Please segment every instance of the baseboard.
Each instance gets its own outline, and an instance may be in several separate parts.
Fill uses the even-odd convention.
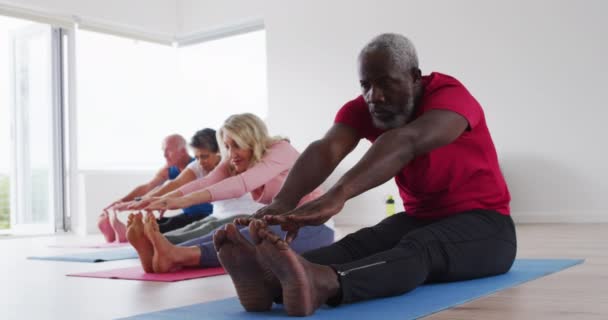
[[[524,212],[520,211],[512,211],[512,217],[516,223],[608,223],[608,210],[604,211],[552,211],[528,211]]]
[[[533,223],[608,223],[608,209],[605,211],[581,211],[577,212],[573,211],[512,211],[511,215],[516,223],[520,224]],[[383,219],[384,217],[380,215],[355,215],[351,214],[342,217],[339,215],[335,217],[335,222],[337,227],[368,226],[374,225]]]

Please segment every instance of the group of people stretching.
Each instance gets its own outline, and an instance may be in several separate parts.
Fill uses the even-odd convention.
[[[481,106],[462,84],[453,77],[435,72],[422,76],[413,44],[401,34],[382,34],[372,39],[358,54],[359,82],[362,94],[344,105],[336,114],[333,125],[322,138],[312,143],[300,154],[286,138],[270,136],[262,120],[251,114],[231,115],[218,131],[203,129],[194,135],[190,143],[196,159],[188,156],[185,140],[176,134],[168,137],[162,142],[167,165],[151,180],[105,208],[99,219],[99,226],[108,241],[129,241],[137,251],[145,272],[169,272],[185,267],[223,266],[231,278],[243,308],[250,312],[270,310],[273,303],[282,303],[287,314],[297,316],[310,315],[322,305],[333,306],[406,293],[425,283],[464,280],[501,274],[509,270],[516,256],[516,234],[509,207],[510,195],[498,163],[498,158]],[[406,211],[389,217],[374,226],[361,229],[334,243],[333,216],[341,211],[346,201],[389,180],[395,179]],[[320,186],[362,138],[373,143],[360,160],[324,193]],[[122,210],[146,213],[130,213],[126,227],[115,214]],[[183,213],[164,218],[165,210],[183,209]],[[160,212],[158,219],[152,212]]]

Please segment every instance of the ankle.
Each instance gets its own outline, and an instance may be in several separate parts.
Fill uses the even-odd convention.
[[[179,249],[178,260],[179,264],[183,266],[199,266],[201,258],[201,250],[196,246],[189,247],[176,247]]]
[[[320,298],[322,299],[321,303],[327,304],[333,306],[340,304],[342,294],[341,293],[341,288],[338,274],[334,269],[329,266],[319,265],[315,265],[319,270],[316,277],[314,278],[316,281],[316,286],[321,294]]]

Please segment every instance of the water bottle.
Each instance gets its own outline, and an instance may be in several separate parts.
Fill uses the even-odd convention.
[[[395,202],[392,196],[390,195],[389,195],[385,203],[386,203],[386,215],[389,216],[395,214]]]

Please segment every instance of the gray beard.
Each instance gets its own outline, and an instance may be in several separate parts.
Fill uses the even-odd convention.
[[[395,116],[395,117],[388,121],[382,121],[372,116],[373,125],[377,128],[383,130],[388,130],[400,127],[406,124],[406,119],[404,115],[403,114],[399,114]]]
[[[414,99],[415,98],[411,97],[408,102],[405,109],[407,113],[400,113],[396,115],[391,119],[387,121],[382,121],[372,116],[372,121],[374,126],[379,129],[384,130],[388,130],[396,128],[405,126],[407,123],[414,109]]]

